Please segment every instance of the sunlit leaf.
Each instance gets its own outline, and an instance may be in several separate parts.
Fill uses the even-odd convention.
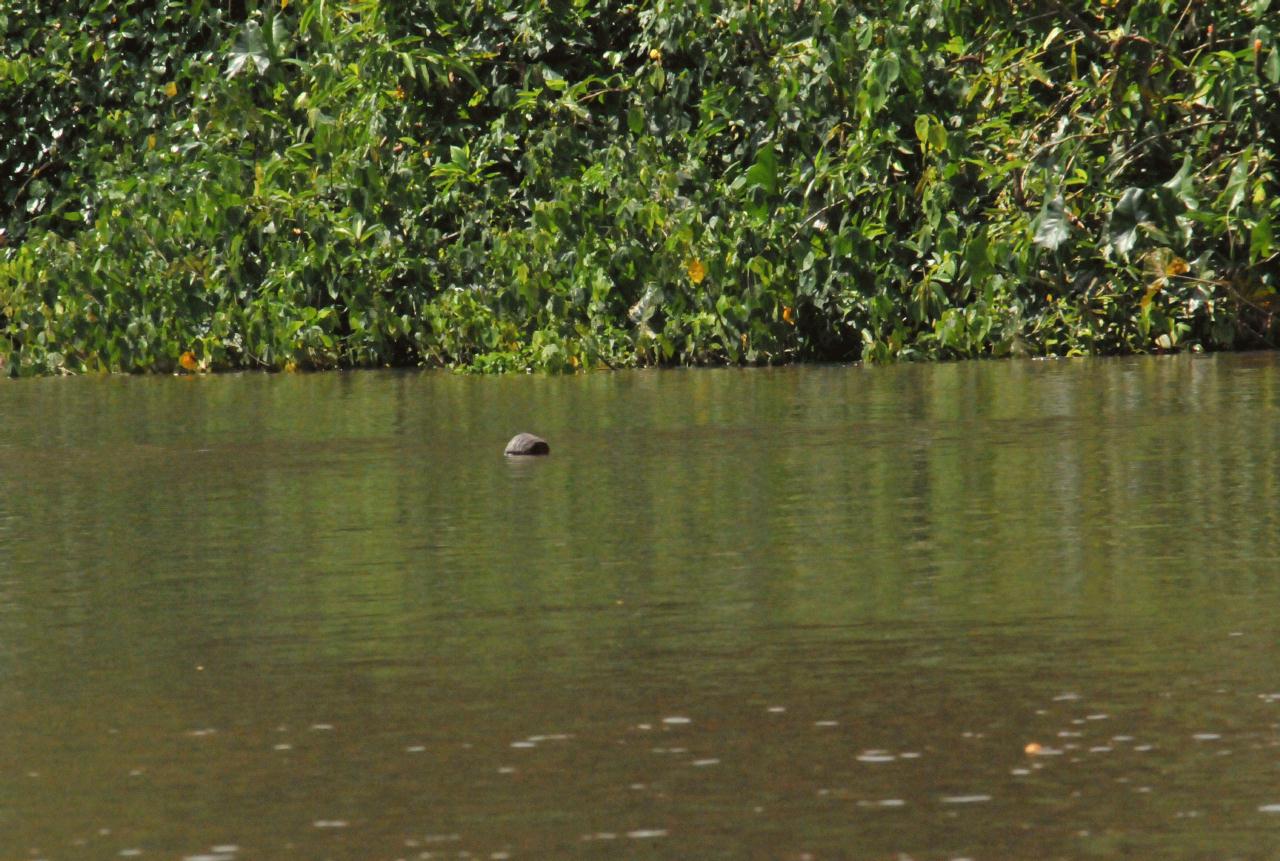
[[[1109,239],[1113,248],[1122,255],[1128,255],[1136,243],[1141,225],[1149,221],[1150,215],[1143,189],[1132,187],[1126,190],[1112,212],[1109,225]]]
[[[1065,214],[1065,203],[1061,195],[1045,199],[1041,212],[1034,223],[1035,229],[1034,244],[1051,251],[1056,251],[1062,243],[1069,239],[1070,227]]]
[[[259,22],[250,20],[245,24],[236,40],[235,45],[230,53],[226,74],[228,78],[234,77],[251,63],[259,74],[265,73],[270,65],[268,49]]]

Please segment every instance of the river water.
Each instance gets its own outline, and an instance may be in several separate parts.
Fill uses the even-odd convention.
[[[1269,858],[1280,853],[1280,362],[1274,354],[1117,360],[648,372],[493,378],[396,372],[194,378],[43,379],[0,383],[0,859],[395,859],[608,858],[914,859]],[[550,440],[549,459],[504,459],[504,443],[522,429]]]

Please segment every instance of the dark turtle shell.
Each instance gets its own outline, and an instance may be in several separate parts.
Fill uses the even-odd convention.
[[[519,433],[507,444],[504,454],[508,456],[526,456],[549,455],[550,451],[549,444],[544,440],[530,433]]]

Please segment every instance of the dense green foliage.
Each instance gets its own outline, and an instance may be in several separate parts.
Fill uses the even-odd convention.
[[[1112,352],[1271,345],[1277,333],[1280,118],[1280,26],[1270,0],[902,1],[860,5],[826,0],[397,0],[130,0],[11,0],[0,7],[0,351],[14,372],[421,364],[496,369]]]

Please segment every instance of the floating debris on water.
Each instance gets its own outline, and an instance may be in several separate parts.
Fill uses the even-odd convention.
[[[662,718],[662,722],[667,725],[683,725],[691,723],[691,719],[684,716],[670,716]]]
[[[668,829],[636,829],[626,833],[627,837],[633,839],[650,839],[668,836]]]
[[[992,796],[984,794],[972,794],[974,795],[945,796],[940,799],[942,804],[968,804],[988,802],[992,800]]]

